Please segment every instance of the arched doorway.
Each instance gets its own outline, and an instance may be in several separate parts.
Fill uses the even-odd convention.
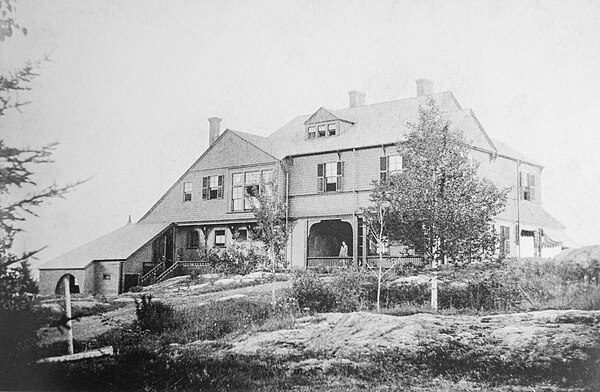
[[[310,228],[308,242],[308,257],[338,257],[342,241],[345,241],[348,247],[348,255],[350,258],[353,254],[353,232],[351,224],[338,219],[339,220],[323,220],[314,224]]]
[[[65,276],[69,278],[69,283],[70,293],[73,294],[78,294],[80,293],[80,289],[76,279],[73,275],[69,274],[64,274],[58,281],[55,290],[55,294],[58,295],[64,295],[64,286],[63,284]]]

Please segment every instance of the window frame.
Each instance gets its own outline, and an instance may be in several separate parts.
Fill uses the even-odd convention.
[[[519,175],[519,196],[521,200],[536,201],[536,178],[535,174],[521,171]]]
[[[183,202],[192,201],[193,187],[193,183],[191,182],[184,182],[183,185]],[[189,190],[188,188],[189,185]]]
[[[224,175],[213,175],[209,176],[203,176],[202,183],[202,199],[205,200],[223,199],[224,195]],[[216,178],[216,186],[213,187],[213,178]]]
[[[344,174],[343,165],[343,161],[334,161],[330,162],[326,162],[317,164],[317,189],[318,193],[325,193],[338,192],[343,190],[343,172]],[[330,169],[332,166],[336,168],[336,175],[328,175],[328,164]],[[335,184],[335,189],[328,189],[328,184]],[[335,179],[335,182],[331,181],[332,182],[327,181],[330,179]]]
[[[404,159],[402,155],[398,154],[388,155],[380,157],[380,181],[385,181],[389,179],[392,174],[396,174],[401,173],[404,169]],[[390,170],[390,165],[391,159],[389,158],[399,158],[400,164],[400,169]]]
[[[215,247],[223,248],[226,247],[227,240],[226,231],[225,229],[215,229],[214,240]],[[217,242],[218,238],[219,238],[222,237],[222,242]],[[218,234],[221,233],[222,231],[222,234]]]
[[[274,188],[274,179],[273,181],[274,169],[258,169],[244,172],[232,173],[232,193],[231,212],[247,212],[252,210],[253,199],[259,194],[266,191],[268,195],[272,195]],[[235,181],[235,176],[239,176],[238,175],[242,177],[239,183]],[[239,192],[241,192],[241,197],[235,197],[237,192],[239,196]],[[236,206],[236,201],[242,204]],[[248,175],[252,175],[251,179]],[[242,203],[238,201],[243,200]]]

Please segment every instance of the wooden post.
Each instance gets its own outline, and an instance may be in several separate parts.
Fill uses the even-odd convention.
[[[63,279],[65,299],[65,306],[66,316],[68,320],[67,323],[68,348],[68,354],[70,355],[74,354],[73,338],[72,319],[71,321],[72,314],[71,309],[70,286],[70,280],[69,275],[65,275]]]

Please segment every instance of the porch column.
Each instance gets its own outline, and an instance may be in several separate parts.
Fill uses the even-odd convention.
[[[353,265],[357,266],[358,264],[358,256],[359,258],[358,251],[358,237],[359,239],[358,232],[358,218],[355,214],[353,217],[352,223],[353,231],[353,250],[352,255],[353,261]]]

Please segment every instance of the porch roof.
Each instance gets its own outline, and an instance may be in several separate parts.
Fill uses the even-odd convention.
[[[171,224],[166,222],[160,223],[143,223],[129,224],[114,231],[51,260],[38,267],[40,270],[59,269],[83,269],[89,264],[94,261],[110,260],[119,261],[125,260],[135,252],[167,228]]]
[[[550,227],[560,229],[565,229],[565,226],[556,219],[539,204],[524,200],[519,200],[519,204],[517,208],[517,200],[509,199],[505,210],[496,217],[498,219],[513,221],[517,221],[517,214],[521,223],[521,224],[530,225],[540,228],[546,229]]]

